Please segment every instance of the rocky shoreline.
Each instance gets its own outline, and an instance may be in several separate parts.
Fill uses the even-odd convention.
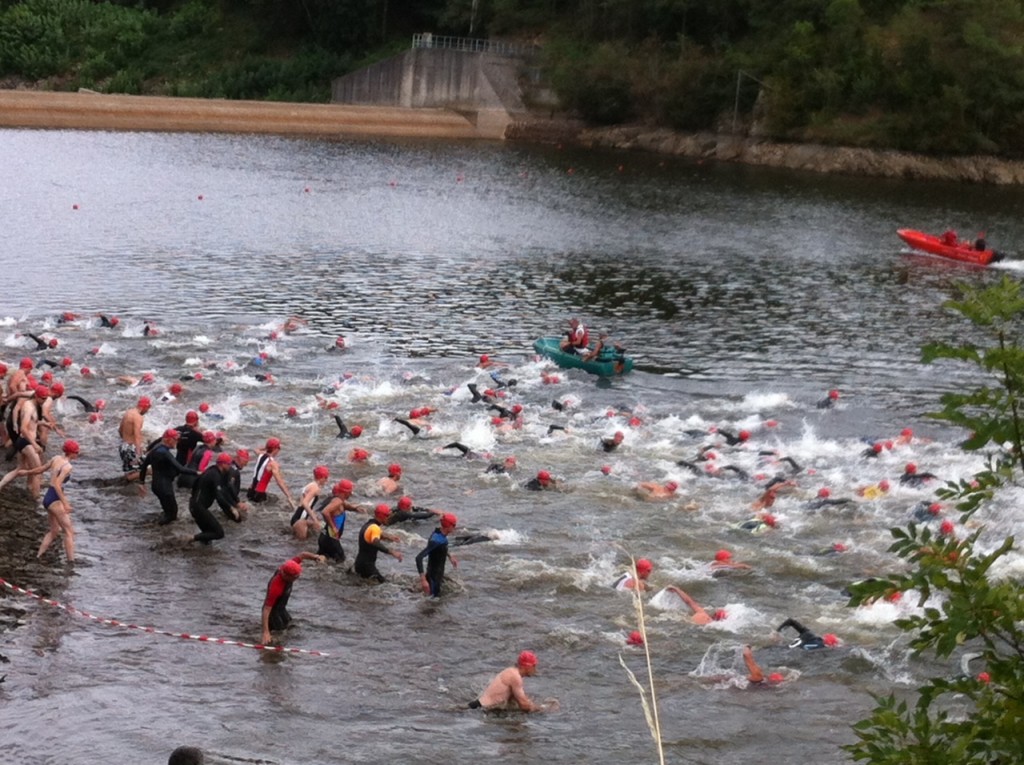
[[[574,122],[532,121],[512,125],[506,136],[514,140],[571,143],[586,147],[641,151],[683,157],[735,162],[754,165],[858,176],[950,181],[976,184],[1009,185],[1024,184],[1024,162],[1005,160],[988,156],[973,156],[941,158],[890,150],[876,150],[808,144],[786,144],[725,134],[707,133],[686,134],[664,129],[635,126],[588,128]]]

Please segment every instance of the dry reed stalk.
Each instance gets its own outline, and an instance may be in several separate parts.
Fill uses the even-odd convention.
[[[654,683],[653,672],[647,635],[641,591],[640,586],[634,586],[632,596],[640,632],[643,638],[643,645],[648,675],[648,688],[644,687],[625,663],[620,652],[619,657],[620,664],[625,670],[629,678],[638,691],[648,727],[655,742],[659,757],[659,765],[664,765],[665,761]],[[633,581],[637,584],[641,581],[637,572],[635,560],[630,555]]]

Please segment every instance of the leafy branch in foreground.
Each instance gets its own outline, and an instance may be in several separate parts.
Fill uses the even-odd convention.
[[[956,650],[964,651],[961,677],[933,677],[916,689],[916,701],[912,704],[895,696],[875,697],[876,707],[870,717],[852,726],[859,741],[844,748],[854,760],[880,765],[1009,765],[1024,760],[1024,594],[1020,583],[996,574],[998,562],[1015,548],[1012,535],[986,553],[979,544],[985,527],[976,528],[968,537],[957,538],[954,525],[947,520],[937,533],[914,524],[890,530],[894,540],[889,550],[910,565],[903,574],[850,586],[853,607],[898,592],[917,591],[919,612],[895,622],[909,636],[912,650],[948,659]],[[963,448],[976,451],[994,441],[1003,447],[972,480],[948,483],[938,494],[956,503],[962,524],[973,516],[1003,488],[1016,482],[1022,463],[1020,394],[1024,389],[1024,349],[1016,342],[1024,307],[1020,285],[1006,278],[987,289],[963,288],[964,299],[945,304],[991,335],[991,346],[933,344],[922,350],[925,363],[941,358],[970,362],[992,376],[999,386],[942,396],[943,410],[932,416],[972,430]],[[972,660],[979,661],[979,671],[969,669]]]

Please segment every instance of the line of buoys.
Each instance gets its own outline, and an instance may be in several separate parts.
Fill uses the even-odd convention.
[[[154,634],[207,643],[245,648],[266,652],[296,654],[319,657],[332,657],[336,654],[313,650],[289,647],[248,643],[224,638],[163,630],[150,626],[138,625],[111,618],[100,617],[66,604],[42,596],[34,592],[12,584],[0,577],[0,585],[14,592],[37,600],[45,604],[69,613],[83,617],[103,625],[134,630],[149,634]]]

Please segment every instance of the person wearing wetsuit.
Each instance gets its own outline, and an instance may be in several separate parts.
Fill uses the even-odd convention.
[[[341,415],[334,415],[334,419],[339,429],[339,434],[335,437],[340,438],[358,438],[362,433],[362,427],[357,425],[349,429],[340,416]]]
[[[188,509],[201,532],[194,535],[193,540],[208,545],[211,541],[224,538],[224,529],[210,510],[217,498],[223,483],[227,480],[232,461],[231,455],[223,453],[218,456],[215,464],[206,468],[195,482],[193,486]]]
[[[602,438],[600,441],[600,446],[604,452],[609,453],[617,449],[624,439],[624,433],[620,431],[617,431],[612,438]]]
[[[181,463],[196,471],[194,475],[186,473],[179,476],[177,482],[179,488],[192,489],[196,482],[197,476],[202,474],[216,456],[213,450],[216,440],[216,434],[211,431],[204,431],[202,435],[202,443],[198,444],[191,452],[187,460]],[[180,456],[176,458],[181,462]]]
[[[179,474],[189,472],[197,475],[197,471],[182,465],[175,458],[171,450],[175,446],[178,436],[178,431],[171,428],[166,430],[159,444],[147,452],[139,467],[139,483],[144,486],[147,471],[151,465],[153,470],[152,491],[161,503],[162,515],[158,524],[165,525],[177,520],[178,506],[174,491],[174,480]]]
[[[545,470],[540,470],[536,476],[523,484],[523,488],[533,491],[541,491],[556,488],[555,480],[551,477],[549,472]]]
[[[918,472],[917,467],[915,463],[908,463],[905,467],[905,472],[901,475],[899,480],[901,485],[905,485],[913,487],[919,487],[930,480],[937,479],[937,476],[928,472]]]
[[[444,580],[446,561],[451,558],[453,566],[457,566],[457,561],[449,554],[448,536],[458,524],[455,514],[446,513],[441,516],[440,525],[431,535],[425,548],[415,558],[423,592],[435,598],[440,596]],[[426,560],[426,568],[424,571],[424,560]]]
[[[411,498],[407,496],[403,496],[398,501],[394,509],[390,510],[386,525],[392,525],[397,523],[431,519],[443,515],[442,511],[434,510],[427,508],[414,506]]]
[[[374,517],[362,525],[358,537],[358,550],[354,565],[354,572],[364,579],[372,579],[382,583],[386,580],[378,570],[376,564],[378,553],[383,552],[401,561],[402,554],[385,546],[381,540],[385,539],[389,541],[398,542],[398,538],[383,533],[382,527],[390,523],[391,510],[385,503],[377,506]]]
[[[792,643],[790,647],[797,647],[807,650],[814,650],[834,646],[838,643],[835,635],[827,634],[823,637],[819,637],[813,633],[803,625],[794,619],[788,618],[775,630],[779,632],[788,627],[793,628],[798,634],[797,640]]]
[[[179,437],[176,452],[176,459],[182,464],[187,465],[194,451],[203,440],[203,432],[198,428],[199,414],[195,411],[187,411],[185,423],[174,428],[179,432]]]
[[[304,551],[280,566],[268,582],[261,617],[262,636],[261,641],[263,645],[271,644],[271,631],[283,630],[291,624],[292,618],[287,609],[294,582],[302,573],[302,560],[313,560],[324,562],[323,556]]]
[[[247,505],[241,501],[241,472],[249,462],[249,454],[247,450],[241,448],[236,453],[218,490],[217,501],[223,512],[234,521],[238,522],[242,519],[236,512],[240,509],[247,509]]]

